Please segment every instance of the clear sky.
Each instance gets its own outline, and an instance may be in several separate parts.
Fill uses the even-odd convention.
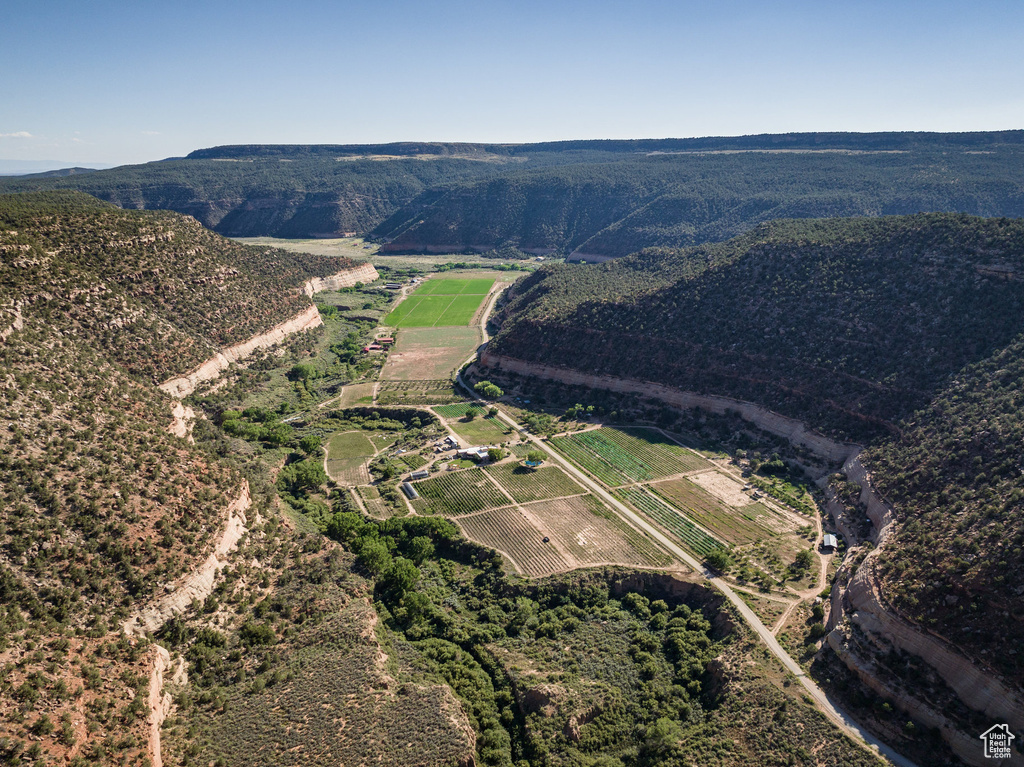
[[[510,142],[584,138],[654,138],[822,130],[987,130],[1024,128],[1024,4],[1021,0],[909,1],[642,0],[611,2],[418,0],[249,2],[121,0],[4,0],[0,23],[0,158],[119,164],[182,155],[196,148],[233,143],[370,143],[406,140]]]

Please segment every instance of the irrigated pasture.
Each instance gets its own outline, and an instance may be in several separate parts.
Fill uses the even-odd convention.
[[[671,504],[682,510],[695,521],[720,538],[734,545],[750,544],[767,537],[776,535],[775,531],[757,522],[759,518],[767,515],[767,510],[760,504],[754,503],[738,508],[728,506],[697,485],[685,478],[654,483],[651,488]]]
[[[366,465],[368,458],[374,455],[376,451],[372,442],[363,432],[349,431],[332,435],[328,443],[325,469],[327,473],[335,482],[345,485],[358,485],[369,481]]]
[[[706,460],[654,430],[602,428],[553,439],[550,443],[609,487],[650,480],[685,472],[714,468]]]
[[[569,569],[571,566],[552,544],[543,542],[544,535],[514,507],[505,507],[454,519],[468,538],[495,549],[508,556],[517,570],[526,576],[542,576]]]
[[[415,291],[415,295],[484,295],[488,294],[495,281],[493,278],[480,278],[470,279],[450,277],[434,277],[421,284]]]
[[[487,478],[482,470],[477,467],[463,471],[442,473],[433,477],[412,483],[422,499],[413,502],[414,508],[425,513],[438,513],[450,516],[470,513],[493,507],[510,504],[508,498]]]
[[[686,547],[701,557],[706,556],[714,550],[724,548],[720,542],[695,525],[692,521],[663,501],[640,488],[624,488],[616,491],[616,495],[622,500],[678,538]]]
[[[468,326],[493,284],[494,279],[470,279],[441,278],[429,280],[421,285],[384,319],[384,324],[400,328],[456,326]]]
[[[512,428],[496,418],[477,418],[471,421],[459,420],[447,421],[448,426],[458,435],[470,444],[475,445],[495,444],[507,440]]]
[[[463,403],[456,403],[438,406],[431,409],[442,418],[449,419],[459,418],[464,416],[471,410],[475,410],[481,415],[485,412],[481,405],[469,402]]]
[[[671,561],[670,557],[640,533],[629,526],[620,518],[591,495],[536,502],[523,507],[537,521],[542,531],[560,544],[580,564],[615,563],[638,566],[667,566]]]
[[[481,342],[481,333],[478,327],[411,327],[407,322],[397,334],[396,344],[390,353],[380,375],[381,381],[409,381],[451,379],[454,372],[473,352]],[[414,298],[410,298],[398,307],[397,311]],[[470,323],[468,318],[462,325]]]
[[[505,463],[489,467],[485,469],[512,497],[518,504],[585,493],[585,489],[579,485],[558,467],[551,466],[532,469],[516,463]]]

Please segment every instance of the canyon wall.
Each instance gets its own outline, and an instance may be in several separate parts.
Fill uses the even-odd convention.
[[[354,286],[357,282],[368,283],[373,282],[380,278],[372,263],[366,263],[352,269],[346,270],[327,277],[315,277],[305,283],[304,288],[305,294],[310,297],[319,292],[336,290]]]
[[[573,369],[529,362],[491,353],[485,349],[478,363],[482,367],[555,380],[563,383],[638,395],[658,400],[672,406],[682,408],[698,408],[720,414],[733,412],[762,429],[806,448],[822,458],[831,462],[845,461],[859,451],[859,446],[836,441],[810,429],[800,421],[779,414],[753,403],[714,395],[702,395],[636,379],[627,379],[587,373]]]
[[[280,342],[293,333],[314,328],[323,324],[316,306],[310,306],[301,313],[261,334],[252,337],[238,344],[223,348],[212,357],[187,374],[170,379],[160,384],[159,388],[175,398],[180,399],[192,393],[200,383],[214,379],[232,364],[244,359],[258,349],[268,347]]]

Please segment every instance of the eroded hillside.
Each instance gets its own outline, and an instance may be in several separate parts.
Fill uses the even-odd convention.
[[[3,758],[14,761],[65,757],[92,762],[142,760],[148,748],[146,693],[153,656],[150,646],[122,633],[121,625],[135,609],[170,591],[214,549],[234,500],[249,493],[244,473],[167,432],[172,414],[171,401],[151,383],[182,371],[223,344],[260,330],[311,305],[302,288],[306,280],[338,271],[337,260],[287,256],[228,243],[177,214],[123,212],[81,194],[0,197],[0,306],[0,392],[5,416],[0,427],[0,588],[4,603],[0,634],[0,724]],[[266,497],[258,494],[250,514],[266,512]]]

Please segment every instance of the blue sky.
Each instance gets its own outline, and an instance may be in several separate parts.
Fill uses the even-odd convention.
[[[141,162],[184,154],[196,148],[231,143],[362,143],[410,140],[517,142],[578,138],[678,137],[818,130],[986,130],[1024,128],[1024,4],[1016,0],[961,2],[774,2],[763,0],[593,2],[381,1],[373,2],[149,2],[5,0],[0,35],[0,159],[57,159],[81,164]]]

